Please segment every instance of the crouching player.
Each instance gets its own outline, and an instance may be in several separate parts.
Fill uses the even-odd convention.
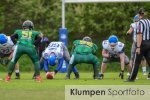
[[[14,44],[9,36],[7,36],[4,34],[0,34],[0,63],[5,66],[7,65],[12,58],[13,48],[14,48]],[[16,75],[16,79],[20,79],[19,68],[19,63],[17,62],[15,66],[16,71],[15,69]]]
[[[14,34],[11,35],[11,38],[14,44],[15,42],[16,44],[13,54],[13,57],[11,61],[8,69],[8,73],[5,79],[6,83],[7,82],[11,80],[11,76],[13,72],[15,65],[20,58],[23,54],[27,54],[30,58],[31,59],[33,64],[34,64],[34,68],[36,75],[37,75],[35,79],[36,79],[37,82],[41,82],[42,79],[40,75],[40,64],[38,58],[37,51],[36,53],[35,45],[38,45],[39,41],[41,41],[41,36],[42,38],[43,34],[37,31],[32,30],[34,29],[34,25],[32,21],[28,20],[27,20],[23,22],[22,27],[23,29],[16,30],[14,33]]]
[[[93,43],[92,44],[92,40],[91,38],[86,36],[87,37],[85,37],[81,40],[76,40],[73,42],[74,46],[72,50],[72,54],[68,70],[66,77],[67,80],[70,79],[70,75],[72,71],[72,70],[76,64],[82,63],[86,63],[94,65],[93,66],[94,73],[93,78],[96,79],[100,79],[99,74],[99,69],[100,63],[99,59],[95,56],[95,54],[98,49],[97,45]]]
[[[45,50],[42,55],[41,62],[41,66],[40,66],[42,70],[42,62],[44,62],[44,69],[46,73],[50,70],[49,69],[48,65],[53,66],[55,66],[58,62],[58,66],[56,68],[54,72],[54,75],[56,75],[58,71],[62,68],[63,63],[64,59],[69,65],[70,57],[67,47],[61,42],[51,42]],[[73,69],[73,71],[75,75],[75,79],[78,79],[79,78],[79,74],[75,66]]]
[[[101,75],[102,79],[104,77],[104,73],[106,69],[106,66],[109,61],[120,61],[121,67],[121,71],[119,75],[119,78],[120,76],[122,80],[124,77],[124,65],[127,65],[127,68],[129,72],[131,72],[131,68],[129,62],[129,58],[125,55],[124,48],[124,43],[118,41],[118,40],[117,36],[113,35],[112,35],[107,39],[109,40],[104,40],[102,43],[103,48],[102,53],[103,59],[101,67]]]

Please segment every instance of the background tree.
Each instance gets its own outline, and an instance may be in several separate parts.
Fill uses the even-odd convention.
[[[142,7],[146,10],[146,13],[149,18],[150,6],[150,2],[140,3],[98,3],[76,4],[66,4],[66,28],[68,29],[69,33],[69,49],[71,49],[73,40],[77,39],[81,39],[85,36],[89,36],[93,38],[93,40],[99,47],[99,52],[98,54],[100,58],[101,53],[100,53],[102,48],[101,43],[104,39],[107,39],[109,35],[114,34],[118,36],[120,41],[124,42],[126,46],[126,52],[129,56],[130,55],[130,51],[132,39],[132,36],[128,37],[127,38],[125,34],[128,29],[129,29],[130,25],[133,21],[133,18],[136,14],[138,9]],[[0,32],[9,35],[13,34],[14,30],[17,29],[21,28],[22,22],[28,19],[33,21],[36,30],[43,32],[45,35],[49,37],[50,41],[57,40],[58,40],[58,31],[61,26],[61,0],[1,0],[0,3]]]

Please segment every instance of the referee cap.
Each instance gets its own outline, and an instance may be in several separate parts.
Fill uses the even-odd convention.
[[[144,14],[145,12],[144,8],[140,8],[138,12],[138,14]]]

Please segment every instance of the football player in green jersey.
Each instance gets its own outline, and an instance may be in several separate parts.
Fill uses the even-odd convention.
[[[70,75],[72,70],[75,65],[81,63],[85,63],[92,64],[93,66],[94,73],[93,78],[96,79],[100,79],[99,74],[100,61],[99,60],[95,55],[97,50],[98,50],[98,48],[96,44],[92,43],[92,39],[91,38],[86,36],[86,37],[83,38],[83,40],[76,40],[73,42],[74,46],[72,52],[72,57],[71,57],[69,66],[68,71],[66,77],[66,79],[70,79]]]
[[[13,57],[9,66],[8,70],[8,74],[5,79],[5,81],[10,81],[12,73],[14,69],[16,63],[23,54],[27,54],[30,58],[32,61],[33,62],[36,75],[37,75],[35,79],[37,79],[35,80],[39,82],[41,81],[40,72],[40,66],[38,58],[38,55],[36,51],[35,46],[36,45],[40,42],[42,35],[42,33],[33,30],[34,26],[33,22],[29,20],[27,20],[23,22],[22,27],[24,29],[20,30],[16,30],[12,36],[11,34],[11,38],[14,43],[15,45],[16,43],[16,45],[15,49],[13,53]]]

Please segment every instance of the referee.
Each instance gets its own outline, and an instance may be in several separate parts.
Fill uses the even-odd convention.
[[[137,39],[136,48],[136,52],[134,60],[132,67],[131,75],[129,77],[127,81],[128,82],[133,82],[135,79],[137,75],[140,64],[143,56],[145,57],[148,64],[150,67],[150,20],[145,17],[145,12],[143,8],[140,8],[138,12],[139,17],[140,19],[138,25],[137,34],[136,41]]]

